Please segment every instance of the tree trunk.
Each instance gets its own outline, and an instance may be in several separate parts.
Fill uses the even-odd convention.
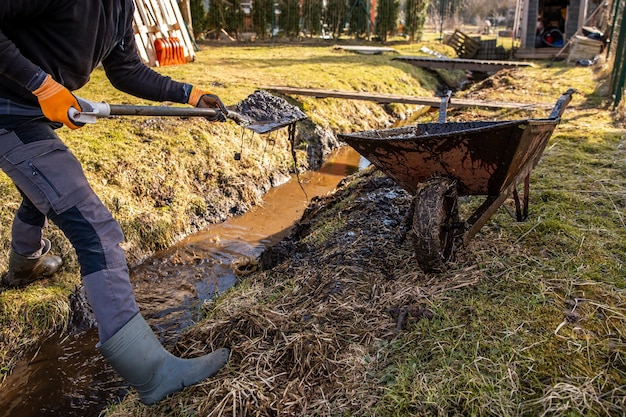
[[[192,19],[191,15],[190,0],[179,0],[179,5],[183,19],[185,22],[190,33],[194,34],[193,30]],[[183,28],[180,29],[183,30]]]

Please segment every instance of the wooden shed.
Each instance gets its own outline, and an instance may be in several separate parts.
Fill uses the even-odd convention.
[[[583,26],[592,26],[596,23],[592,19],[601,17],[601,8],[605,8],[609,0],[517,0],[517,5],[514,32],[516,36],[520,41],[520,49],[516,55],[521,58],[525,54],[533,54],[537,57],[544,56],[549,57],[559,52],[559,50],[567,46],[569,41],[574,39],[576,35],[581,35]]]
[[[194,61],[195,59],[194,41],[192,37],[191,22],[184,19],[179,4],[177,0],[134,0],[135,5],[134,26],[135,37],[139,54],[142,60],[150,66],[159,66],[177,64]]]

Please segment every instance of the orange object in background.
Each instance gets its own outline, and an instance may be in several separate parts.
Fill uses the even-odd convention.
[[[188,61],[187,60],[185,56],[185,51],[183,43],[177,38],[172,38],[173,41],[174,39],[175,45],[175,53],[177,57],[177,62],[180,64],[184,64]]]
[[[178,38],[171,38],[170,41],[172,42],[175,59],[177,63],[182,64],[186,63],[186,60],[184,52],[184,48],[181,42]]]
[[[157,61],[159,66],[169,65],[169,51],[170,47],[169,43],[166,39],[160,38],[155,40],[154,44],[156,56]]]
[[[157,60],[159,66],[182,64],[186,63],[183,45],[178,38],[159,38],[155,40],[154,45]]]

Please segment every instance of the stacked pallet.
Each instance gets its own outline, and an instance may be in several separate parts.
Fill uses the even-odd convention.
[[[567,61],[569,63],[577,62],[579,60],[592,60],[598,55],[602,52],[603,47],[604,43],[601,41],[587,38],[587,37],[577,35],[573,41],[573,44],[570,50]]]
[[[194,44],[182,15],[177,0],[135,0],[134,29],[138,52],[141,58],[147,65],[156,66],[178,64],[195,60]]]
[[[481,46],[479,41],[473,38],[458,30],[455,30],[453,34],[445,36],[443,42],[448,45],[452,47],[460,58],[472,58],[476,56]]]

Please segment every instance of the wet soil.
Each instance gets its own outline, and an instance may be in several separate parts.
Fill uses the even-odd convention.
[[[273,95],[263,90],[258,90],[239,103],[235,107],[235,111],[247,120],[246,127],[258,133],[267,133],[294,123],[308,117],[299,108],[289,103],[284,99]]]

